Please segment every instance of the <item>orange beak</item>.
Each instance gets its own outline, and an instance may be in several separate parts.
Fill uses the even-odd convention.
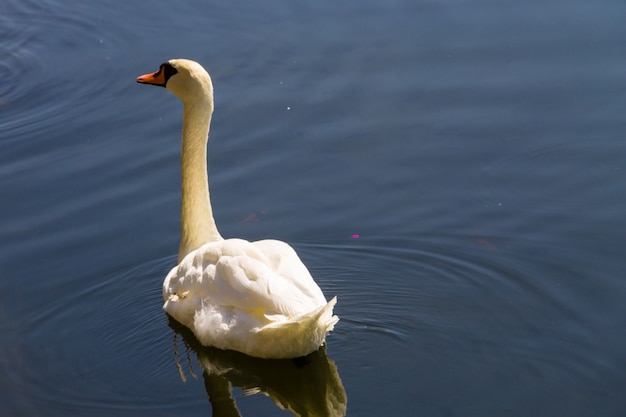
[[[157,72],[145,74],[138,77],[136,81],[139,83],[150,84],[161,86],[165,86],[166,81],[164,72],[162,68]]]

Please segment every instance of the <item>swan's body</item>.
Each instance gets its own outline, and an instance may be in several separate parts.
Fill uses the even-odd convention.
[[[267,358],[286,358],[304,356],[318,349],[338,319],[333,313],[335,297],[329,303],[293,249],[286,243],[274,240],[251,242],[239,239],[223,239],[218,231],[213,217],[209,194],[206,155],[209,128],[213,109],[213,90],[209,74],[195,61],[176,59],[163,64],[158,72],[138,77],[137,82],[163,86],[170,90],[184,102],[181,163],[182,175],[181,237],[178,260],[179,264],[170,271],[163,284],[164,310],[175,319],[190,329],[202,344],[220,348],[236,350],[252,356]]]

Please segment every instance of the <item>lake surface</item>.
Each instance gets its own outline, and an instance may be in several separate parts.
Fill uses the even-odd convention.
[[[217,416],[336,415],[365,416],[626,416],[626,91],[626,7],[623,1],[372,1],[168,2],[9,0],[0,5],[0,414],[4,416]],[[168,91],[137,85],[134,78],[177,56],[198,60],[212,73],[216,100],[208,157],[214,213],[222,235],[253,240],[271,237],[286,241],[295,247],[328,298],[337,295],[339,322],[323,350],[299,361],[262,361],[201,346],[162,312],[161,280],[176,262],[179,233],[181,103]]]

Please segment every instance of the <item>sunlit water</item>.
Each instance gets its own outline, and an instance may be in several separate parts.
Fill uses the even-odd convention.
[[[0,383],[1,416],[252,415],[428,415],[433,416],[624,415],[626,386],[625,175],[626,41],[623,2],[371,2],[157,2],[147,5],[116,1],[83,2],[8,1],[0,7]],[[265,361],[203,347],[161,311],[161,282],[176,260],[178,240],[180,102],[167,91],[136,85],[135,78],[173,57],[196,58],[211,72],[217,93],[209,154],[213,206],[222,235],[251,239],[275,237],[293,244],[328,298],[337,294],[340,320],[323,351],[296,361]]]

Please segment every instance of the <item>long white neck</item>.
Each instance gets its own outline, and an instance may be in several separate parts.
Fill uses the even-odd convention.
[[[211,97],[203,100],[197,100],[190,103],[185,103],[183,111],[182,146],[181,158],[182,174],[181,236],[178,259],[179,263],[185,255],[206,243],[214,241],[222,240],[213,217],[209,191],[207,164],[207,146],[209,129],[213,107]]]

